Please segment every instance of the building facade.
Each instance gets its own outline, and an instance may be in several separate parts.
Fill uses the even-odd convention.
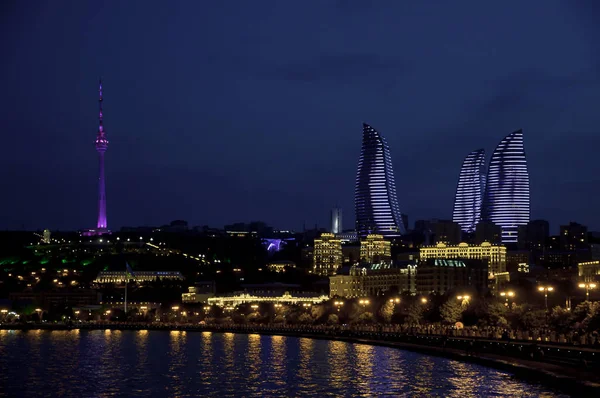
[[[346,273],[330,276],[330,297],[343,297],[347,298],[377,296],[393,290],[400,293],[405,292],[415,293],[416,285],[416,267],[413,265],[409,265],[405,268],[389,266],[381,267],[370,267],[352,266]]]
[[[498,144],[491,158],[489,167],[484,200],[483,219],[494,223],[502,228],[502,243],[516,243],[518,239],[518,227],[530,223],[530,189],[529,176],[524,146],[522,129],[508,135]]]
[[[578,272],[579,280],[583,282],[600,282],[600,261],[589,261],[587,262],[583,262],[578,264]]]
[[[474,232],[476,226],[481,218],[481,211],[485,189],[486,178],[485,171],[485,153],[484,149],[479,149],[468,154],[464,160],[461,168],[455,196],[453,215],[452,220],[460,225],[461,230],[468,233]]]
[[[389,263],[391,260],[391,243],[384,239],[383,235],[371,234],[361,241],[360,252],[360,258],[361,262],[365,262],[370,264],[379,263]]]
[[[470,245],[466,243],[461,243],[457,245],[447,245],[443,243],[439,243],[434,246],[425,246],[420,248],[420,258],[423,262],[429,259],[464,259],[487,260],[489,273],[493,275],[506,272],[506,259],[507,251],[505,246],[499,245],[493,245],[487,242],[485,242],[480,245]]]
[[[335,235],[330,233],[323,233],[320,238],[314,240],[313,257],[313,273],[324,276],[331,275],[335,273],[342,265],[343,259],[341,240],[335,237]]]
[[[355,188],[355,198],[356,226],[359,236],[365,236],[369,234],[379,234],[389,237],[399,236],[405,233],[404,226],[398,203],[395,180],[389,147],[383,136],[369,125],[363,123],[363,136],[362,147],[359,159]]]
[[[430,258],[424,261],[421,261],[417,267],[416,278],[416,288],[417,294],[429,294],[433,293],[444,294],[453,291],[457,291],[461,289],[475,290],[481,293],[487,291],[488,277],[488,269],[487,260],[467,259],[452,259]]]
[[[157,278],[169,280],[183,280],[184,278],[180,271],[135,271],[134,275],[130,275],[125,271],[101,271],[93,282],[96,284],[119,284],[128,281],[133,281],[137,283],[153,282],[157,280]]]

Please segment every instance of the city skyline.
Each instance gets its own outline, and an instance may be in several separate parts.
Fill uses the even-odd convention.
[[[411,227],[417,219],[451,219],[458,163],[471,148],[484,148],[490,154],[500,137],[517,128],[526,130],[528,163],[531,180],[531,219],[548,219],[554,232],[560,224],[577,221],[599,231],[600,219],[591,199],[599,193],[597,172],[591,165],[599,135],[600,115],[595,111],[600,83],[595,50],[599,30],[591,17],[596,10],[582,3],[545,2],[543,8],[535,4],[484,4],[466,1],[460,5],[390,4],[359,5],[348,2],[314,3],[314,7],[291,5],[239,4],[237,14],[218,4],[191,4],[185,9],[151,0],[138,7],[135,1],[109,8],[100,3],[26,5],[18,2],[5,9],[1,43],[5,57],[0,78],[6,93],[1,99],[0,122],[6,131],[4,145],[10,149],[0,161],[8,191],[0,200],[7,213],[0,223],[0,229],[76,229],[92,227],[96,221],[98,164],[89,151],[89,135],[96,127],[97,76],[104,78],[106,122],[110,128],[111,151],[106,166],[109,227],[114,230],[126,225],[160,225],[175,219],[187,219],[191,225],[221,225],[258,218],[278,228],[301,229],[303,224],[328,227],[331,207],[336,204],[345,211],[344,228],[353,227],[353,181],[361,137],[354,133],[362,120],[368,120],[384,132],[392,153],[401,204],[401,211],[409,216]],[[376,28],[367,31],[355,29],[365,19],[377,21]],[[207,15],[205,24],[198,24],[194,15]],[[505,20],[513,20],[515,27],[507,32]],[[476,28],[478,37],[466,33]],[[528,21],[537,20],[535,30]]]

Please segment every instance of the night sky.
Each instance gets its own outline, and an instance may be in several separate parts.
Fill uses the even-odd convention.
[[[0,117],[3,152],[0,161],[2,183],[0,229],[76,229],[95,226],[97,209],[97,156],[93,144],[97,130],[97,78],[103,77],[105,126],[110,144],[106,155],[109,228],[117,229],[125,225],[162,225],[174,219],[187,219],[191,225],[221,226],[234,221],[264,220],[279,229],[328,224],[329,209],[337,204],[344,209],[344,228],[354,226],[354,182],[364,120],[386,136],[392,153],[401,211],[409,215],[410,223],[422,218],[451,218],[454,192],[462,159],[472,150],[485,147],[488,160],[496,144],[511,131],[523,128],[531,181],[532,218],[549,219],[554,233],[560,224],[573,220],[600,230],[600,174],[597,160],[600,140],[600,27],[600,2],[593,1],[360,1],[112,1],[3,1],[0,5],[1,74]]]

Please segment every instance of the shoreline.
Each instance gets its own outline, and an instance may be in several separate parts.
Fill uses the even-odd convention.
[[[198,327],[194,325],[129,325],[109,324],[61,325],[44,324],[14,325],[0,324],[0,330],[18,330],[23,331],[36,330],[61,331],[78,330],[82,331],[103,330],[136,331],[145,330],[170,332],[177,331],[248,334],[273,335],[289,337],[336,341],[358,344],[366,344],[394,348],[447,359],[470,363],[506,372],[528,383],[538,383],[569,394],[584,395],[600,395],[600,379],[592,377],[598,372],[580,369],[567,365],[559,365],[541,361],[530,360],[492,353],[470,352],[462,349],[443,347],[427,344],[419,344],[396,341],[389,341],[361,336],[344,336],[298,330],[289,331],[281,330],[260,330],[260,328],[235,328],[219,326]],[[525,346],[527,343],[517,343]]]

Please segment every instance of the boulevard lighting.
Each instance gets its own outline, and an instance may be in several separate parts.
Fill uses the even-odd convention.
[[[585,288],[586,290],[586,301],[589,301],[589,291],[590,289],[594,289],[598,286],[594,283],[582,283],[578,285],[580,289],[581,288]]]
[[[555,289],[551,286],[540,286],[539,288],[538,286],[538,291],[542,292],[544,293],[545,301],[545,305],[546,311],[548,308],[548,299],[547,301],[548,296],[548,292],[551,292]]]

